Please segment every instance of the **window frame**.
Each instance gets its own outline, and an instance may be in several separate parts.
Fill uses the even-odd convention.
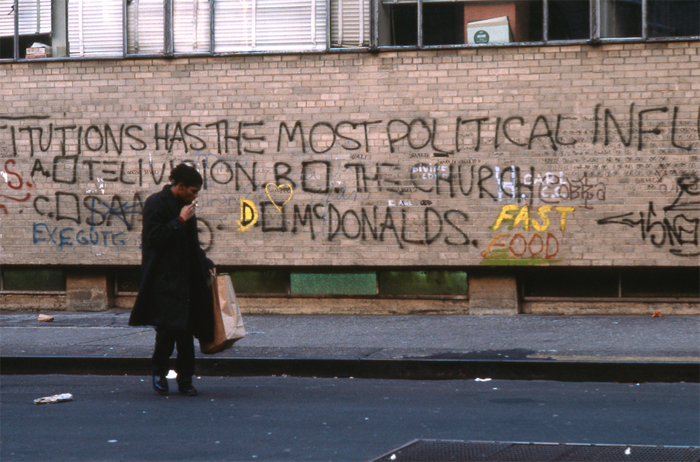
[[[331,0],[325,0],[326,12],[326,43],[324,49],[306,50],[302,48],[298,50],[267,50],[215,52],[215,19],[216,0],[209,0],[209,52],[188,52],[178,53],[174,51],[174,0],[163,0],[164,8],[164,52],[144,54],[128,53],[128,34],[127,7],[130,0],[122,0],[123,39],[121,59],[164,57],[196,57],[236,55],[338,53],[365,51],[370,52],[391,51],[480,48],[485,47],[553,46],[572,45],[597,45],[617,43],[645,43],[695,41],[700,40],[700,36],[671,36],[667,37],[649,36],[649,2],[654,0],[641,0],[641,37],[601,37],[601,24],[602,0],[590,0],[589,15],[589,37],[585,39],[561,40],[550,40],[549,20],[550,4],[553,0],[542,0],[542,40],[538,41],[483,44],[467,44],[425,45],[423,30],[424,17],[423,12],[423,4],[432,2],[422,0],[408,1],[417,5],[417,37],[415,45],[380,45],[380,34],[379,19],[382,0],[369,0],[369,46],[341,46],[333,47],[331,43]],[[18,9],[20,0],[13,0],[14,18],[13,58],[0,58],[0,63],[37,61],[94,60],[120,59],[119,55],[103,56],[60,56],[41,58],[21,58]]]
[[[520,270],[517,275],[519,297],[524,302],[606,302],[611,303],[642,302],[656,302],[693,303],[700,300],[700,293],[694,293],[690,296],[690,291],[674,295],[669,294],[635,295],[637,289],[633,279],[638,278],[651,277],[654,273],[669,271],[667,267],[592,267],[578,266],[572,267],[542,266],[537,268],[529,267],[527,272]],[[550,279],[554,271],[558,276],[568,281],[577,281],[576,285],[580,285],[581,280],[588,277],[599,278],[598,282],[607,279],[608,284],[614,287],[614,294],[604,295],[600,293],[600,285],[592,286],[588,294],[570,292],[565,294],[543,293],[538,281],[547,281],[545,292],[554,287],[563,289]],[[673,268],[677,278],[697,281],[697,268],[679,266]],[[652,291],[658,290],[652,287]]]

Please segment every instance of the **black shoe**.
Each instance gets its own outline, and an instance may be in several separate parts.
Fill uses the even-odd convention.
[[[197,391],[195,387],[190,383],[184,383],[178,385],[179,392],[187,396],[195,396],[197,395]]]
[[[153,387],[158,393],[162,395],[167,394],[169,389],[166,377],[165,376],[161,376],[154,374],[153,377]]]

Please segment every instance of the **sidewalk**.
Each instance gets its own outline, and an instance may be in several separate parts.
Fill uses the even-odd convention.
[[[412,379],[489,378],[614,381],[700,381],[700,318],[681,316],[656,318],[635,316],[535,316],[491,317],[469,316],[245,316],[247,335],[231,349],[213,356],[198,354],[198,375],[290,375],[332,377],[404,378]],[[100,313],[71,312],[41,312],[55,317],[52,323],[37,322],[37,312],[0,312],[1,358],[2,373],[138,374],[147,376],[155,336],[152,328],[133,328],[128,326],[129,311],[115,310]]]

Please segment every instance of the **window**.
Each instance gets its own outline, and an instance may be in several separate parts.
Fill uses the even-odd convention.
[[[410,296],[447,297],[455,296],[462,297],[467,296],[467,275],[465,271],[439,270],[401,270],[363,271],[324,270],[311,272],[288,270],[237,270],[233,268],[220,268],[220,274],[230,274],[236,293],[246,295],[271,296],[351,296],[389,298]]]
[[[51,0],[18,0],[17,5],[17,35],[19,42],[20,57],[27,57],[26,50],[36,44],[43,44],[46,50],[45,56],[49,58],[52,54],[51,44],[52,21],[51,8]],[[15,0],[0,0],[0,58],[14,58],[15,30]]]
[[[641,0],[601,0],[600,7],[600,12],[601,22],[600,33],[602,38],[621,37],[642,37],[642,4]]]
[[[157,54],[166,52],[165,43],[165,13],[162,0],[129,0],[127,3],[127,34],[128,38],[127,53],[132,54]]]
[[[266,52],[300,52],[355,48],[371,49],[401,47],[412,48],[557,42],[566,41],[675,40],[700,37],[700,0],[0,0],[0,59],[68,57],[84,58],[153,55]]]
[[[467,295],[467,276],[466,272],[454,271],[383,271],[379,273],[379,285],[381,294],[390,295]]]
[[[370,16],[371,4],[369,0],[330,0],[331,10],[331,47],[337,48],[348,47],[367,47],[370,43]]]
[[[14,12],[14,0],[0,0],[0,59],[14,58],[15,49],[15,25],[13,12]]]
[[[173,7],[173,26],[174,48],[174,53],[206,53],[210,51],[211,39],[211,17],[210,4],[209,0],[174,0]]]
[[[667,268],[665,269],[634,269],[621,273],[621,297],[663,297],[686,298],[700,298],[700,269],[682,268]]]
[[[696,0],[647,0],[647,35],[650,37],[679,37],[700,36],[700,1]]]
[[[590,36],[590,2],[587,0],[550,0],[548,4],[548,39],[553,41],[560,40],[587,40]]]
[[[0,269],[0,289],[4,291],[66,291],[66,279],[64,271],[60,269],[9,268],[4,267]]]
[[[599,269],[591,270],[587,268],[531,268],[523,277],[524,296],[543,297],[619,297],[619,275],[612,269]]]
[[[380,46],[399,46],[412,45],[425,46],[471,44],[488,44],[522,42],[534,42],[543,40],[543,0],[517,0],[503,1],[481,0],[464,1],[406,0],[382,0],[379,22],[380,34]]]
[[[114,57],[123,55],[123,41],[124,23],[122,2],[118,0],[71,0],[68,4],[68,26],[69,56],[74,57]]]
[[[326,49],[326,28],[327,8],[324,0],[214,0],[214,34],[215,52],[268,51],[302,51]]]
[[[230,275],[236,292],[240,294],[285,294],[288,292],[289,280],[289,273],[286,271],[268,270],[270,271],[239,271],[231,272]]]
[[[129,294],[138,293],[140,286],[140,268],[136,267],[130,268],[120,268],[115,270],[114,275],[116,294]]]
[[[604,268],[531,268],[521,277],[524,297],[562,297],[619,298],[692,298],[696,299],[700,297],[700,268],[655,268],[651,269],[637,268],[622,269]]]

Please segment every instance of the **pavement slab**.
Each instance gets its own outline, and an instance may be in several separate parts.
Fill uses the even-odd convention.
[[[502,363],[531,362],[630,364],[675,364],[700,370],[700,316],[670,316],[659,318],[644,316],[495,316],[418,315],[414,316],[283,315],[249,316],[244,315],[247,335],[230,349],[213,356],[197,354],[205,362],[250,359],[273,361],[360,361],[419,363],[463,364],[467,362],[498,362]],[[151,327],[128,327],[129,310],[111,310],[103,312],[41,312],[54,317],[53,322],[39,322],[37,311],[0,313],[1,354],[6,365],[8,358],[110,358],[116,360],[146,360],[151,357],[155,334]]]

